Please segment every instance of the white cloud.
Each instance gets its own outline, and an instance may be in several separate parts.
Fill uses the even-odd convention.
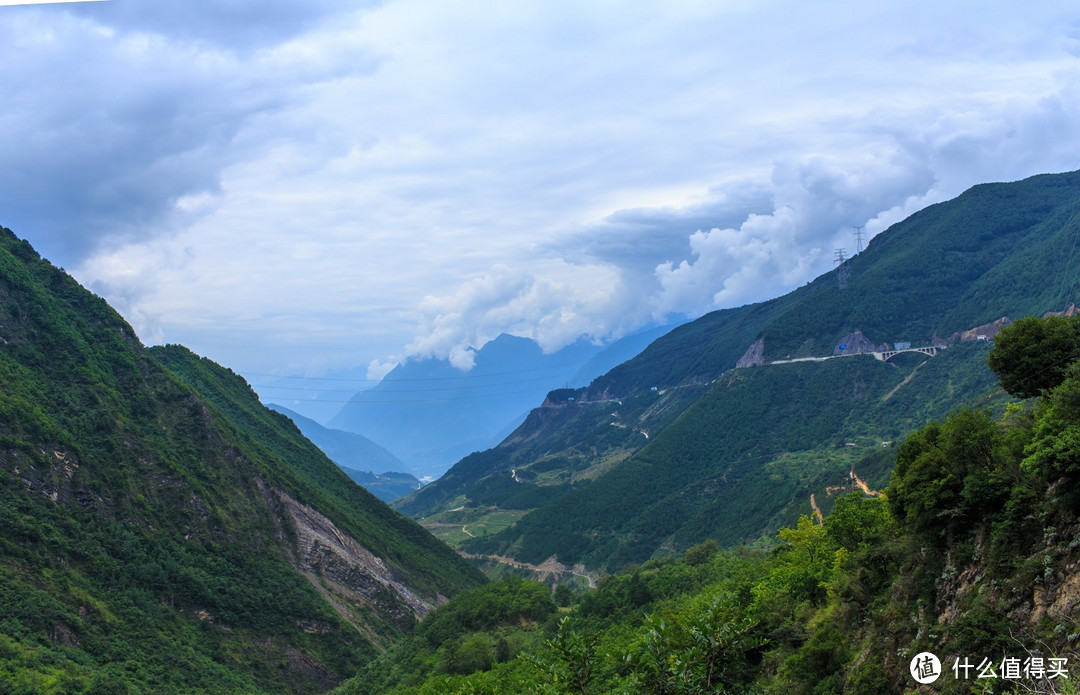
[[[536,338],[549,351],[584,335],[601,341],[671,313],[692,313],[773,296],[831,267],[834,247],[852,247],[851,226],[864,224],[870,233],[976,183],[1080,167],[1078,11],[1067,3],[831,3],[827,11],[813,4],[692,2],[637,4],[394,0],[342,10],[332,2],[260,4],[129,0],[76,7],[16,8],[0,14],[0,157],[0,219],[117,305],[148,341],[177,340],[240,369],[355,368],[377,374],[408,354],[439,355],[468,367],[473,349],[503,331]]]
[[[369,364],[366,374],[366,379],[373,381],[379,381],[394,369],[399,363],[395,361],[391,360],[384,362],[374,358]]]
[[[624,285],[617,268],[603,265],[573,265],[558,258],[514,267],[500,264],[462,284],[452,295],[426,297],[421,305],[421,323],[418,337],[405,348],[408,355],[446,359],[459,368],[470,369],[473,365],[473,351],[503,333],[535,339],[545,352],[554,351],[584,336],[599,341],[623,334],[629,328],[639,327],[646,317],[632,314],[635,299]]]

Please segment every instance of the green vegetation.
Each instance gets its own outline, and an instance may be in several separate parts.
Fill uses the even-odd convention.
[[[423,518],[459,506],[459,498],[467,492],[466,505],[494,505],[504,509],[530,509],[538,506],[537,499],[549,500],[588,481],[605,462],[622,460],[648,443],[640,429],[663,429],[704,390],[703,386],[677,390],[662,395],[650,392],[619,401],[608,399],[585,401],[578,398],[584,390],[562,389],[549,395],[547,405],[533,411],[522,425],[500,447],[467,455],[436,482],[394,503],[397,509],[415,518]],[[516,481],[511,471],[520,471]]]
[[[1043,319],[1024,317],[995,340],[995,349],[987,364],[999,376],[1003,389],[1020,398],[1029,398],[1042,395],[1048,390],[1061,382],[1066,372],[1080,357],[1080,318],[1054,316]]]
[[[994,391],[994,377],[984,364],[988,348],[984,342],[953,345],[934,359],[920,354],[918,360],[902,366],[879,362],[868,356],[729,371],[636,454],[586,486],[579,486],[530,513],[504,532],[463,541],[460,546],[473,553],[509,555],[535,565],[554,555],[563,563],[581,563],[609,570],[678,552],[711,537],[726,546],[755,541],[809,512],[811,493],[824,505],[829,499],[829,489],[844,486],[852,469],[862,478],[884,484],[891,460],[881,465],[881,443],[891,441],[937,417],[964,400],[976,400]],[[1000,404],[1000,399],[983,400],[983,405]]]
[[[496,507],[467,507],[462,506],[424,519],[424,527],[440,540],[455,546],[459,545],[470,538],[481,537],[497,533],[509,527],[522,518],[526,512],[522,510],[503,510]]]
[[[280,483],[288,494],[331,518],[338,527],[410,579],[412,587],[430,595],[476,584],[479,578],[475,570],[419,526],[378,501],[373,495],[354,483],[313,444],[304,438],[289,418],[262,406],[253,390],[241,377],[205,358],[198,357],[182,346],[171,345],[148,350],[150,354],[208,401],[222,414],[241,442],[252,451],[253,460],[280,460]]]
[[[891,463],[860,462],[884,442],[896,441],[966,402],[999,414],[1007,397],[984,362],[988,344],[957,337],[998,319],[1063,310],[1079,300],[1068,253],[1080,224],[1080,172],[975,187],[955,200],[928,208],[875,237],[867,249],[849,261],[851,283],[841,291],[833,271],[778,299],[711,313],[656,340],[643,353],[579,390],[555,390],[518,430],[496,448],[468,456],[437,481],[394,505],[423,524],[456,507],[526,512],[511,528],[486,534],[447,533],[447,540],[472,553],[505,555],[537,565],[549,557],[608,570],[680,552],[709,537],[728,545],[756,541],[810,511],[810,495],[825,512],[833,501],[828,492],[845,484],[852,469],[864,480],[882,485]],[[875,345],[907,340],[917,347],[951,342],[937,357],[901,353],[884,365],[867,357],[733,369],[739,357],[761,338],[765,360],[828,355],[857,328]],[[1015,376],[1028,390],[1002,380],[1007,392],[1030,398],[1046,389],[1034,374],[1054,375],[1080,354],[1075,318],[1044,324],[1059,339],[1039,354],[1027,355],[1002,346],[1001,359],[1027,363]]]
[[[896,464],[884,497],[854,492],[840,497],[821,524],[806,516],[779,532],[769,549],[724,549],[711,540],[692,547],[681,556],[628,566],[587,593],[554,592],[559,609],[540,603],[547,590],[535,584],[537,611],[524,615],[528,583],[515,580],[456,597],[421,623],[408,639],[340,688],[340,693],[718,693],[741,692],[814,693],[902,693],[915,689],[908,669],[913,656],[927,650],[940,656],[944,673],[933,692],[1076,692],[1080,603],[1074,568],[1080,560],[1080,487],[1080,379],[1080,361],[1045,383],[1046,395],[1033,404],[1012,403],[1001,416],[966,407],[912,434],[895,450]],[[1064,675],[1003,677],[1003,659],[1029,659],[1067,659]],[[986,659],[995,666],[995,679],[956,678],[952,664]],[[1027,321],[1003,332],[1006,346],[1019,336],[1039,335]],[[1003,380],[1017,375],[1002,366]]]
[[[287,513],[286,497],[316,509],[338,529],[384,556],[390,575],[430,601],[480,583],[479,574],[414,523],[393,512],[351,482],[299,434],[288,420],[262,408],[241,378],[176,346],[147,352],[120,316],[6,230],[0,231],[0,691],[8,693],[241,692],[321,692],[353,673],[378,653],[377,643],[394,639],[413,624],[413,615],[391,591],[373,592],[372,600],[339,611],[326,598],[333,585],[332,566],[307,564],[306,575],[299,572],[298,525]]]
[[[0,692],[255,692],[504,693],[900,692],[909,689],[909,659],[924,650],[940,654],[947,669],[956,657],[1077,657],[1080,548],[1080,324],[1076,318],[1021,319],[990,344],[957,341],[936,356],[900,355],[887,364],[865,357],[731,369],[748,345],[762,337],[766,358],[823,354],[856,327],[874,341],[930,342],[1008,315],[1040,314],[1077,300],[1068,278],[1062,247],[1077,234],[1080,173],[977,188],[891,228],[851,262],[852,285],[842,292],[829,275],[776,300],[712,314],[675,331],[586,389],[559,390],[499,447],[466,457],[440,481],[400,501],[399,509],[439,527],[464,549],[540,563],[551,557],[609,571],[595,589],[548,587],[511,576],[491,583],[422,528],[373,499],[300,435],[290,419],[262,408],[243,378],[176,345],[146,350],[118,315],[4,229],[0,241]],[[969,692],[980,684],[944,679],[940,692]],[[1061,692],[1077,691],[1072,679],[1052,684]]]
[[[458,596],[426,618],[408,638],[335,692],[350,693],[666,692],[647,689],[650,682],[683,679],[713,688],[746,675],[761,646],[748,621],[729,612],[730,602],[748,598],[766,563],[763,553],[720,552],[713,543],[696,548],[679,561],[651,563],[605,579],[597,590],[582,594],[554,593],[572,606],[557,609],[545,585],[509,578]],[[689,656],[675,671],[666,656],[680,653]],[[650,611],[641,629],[643,611]]]
[[[420,488],[420,481],[410,473],[403,472],[407,467],[390,452],[369,439],[355,433],[329,429],[312,420],[279,405],[267,404],[267,407],[288,417],[306,438],[318,447],[354,481],[382,500],[389,502]]]

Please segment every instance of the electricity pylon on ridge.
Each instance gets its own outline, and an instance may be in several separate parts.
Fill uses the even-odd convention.
[[[861,253],[862,249],[863,235],[863,231],[866,225],[862,225],[858,226],[853,226],[853,236],[856,246],[856,254]]]
[[[835,249],[835,261],[838,266],[838,285],[841,290],[847,289],[850,276],[850,270],[847,264],[845,256],[845,248]]]

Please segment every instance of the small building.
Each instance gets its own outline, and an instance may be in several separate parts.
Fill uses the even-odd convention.
[[[911,349],[911,342],[909,341],[894,342],[894,350],[906,350]]]

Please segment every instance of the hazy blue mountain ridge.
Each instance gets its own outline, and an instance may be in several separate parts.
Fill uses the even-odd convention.
[[[418,475],[438,476],[463,456],[495,446],[524,421],[530,409],[554,388],[584,386],[598,376],[635,355],[679,323],[672,323],[643,329],[603,346],[583,340],[546,355],[534,340],[502,334],[475,352],[475,367],[464,373],[442,359],[410,360],[395,368],[375,388],[358,393],[328,422],[332,427],[360,433],[395,453]]]
[[[411,473],[402,461],[384,448],[367,438],[355,433],[328,428],[281,405],[270,403],[267,407],[290,418],[305,436],[323,451],[333,461],[341,467],[376,472],[388,472]]]
[[[279,405],[267,403],[267,407],[290,418],[308,440],[317,446],[355,482],[359,484],[380,499],[388,502],[418,489],[421,483],[398,458],[381,446],[358,434],[327,428],[312,420]]]
[[[442,359],[409,360],[398,366],[373,388],[356,394],[328,424],[332,427],[362,434],[394,453],[417,475],[437,477],[457,460],[473,451],[487,448],[495,434],[513,424],[551,388],[562,386],[601,348],[582,341],[547,356],[534,341],[503,334],[476,351],[474,368],[464,373]]]

